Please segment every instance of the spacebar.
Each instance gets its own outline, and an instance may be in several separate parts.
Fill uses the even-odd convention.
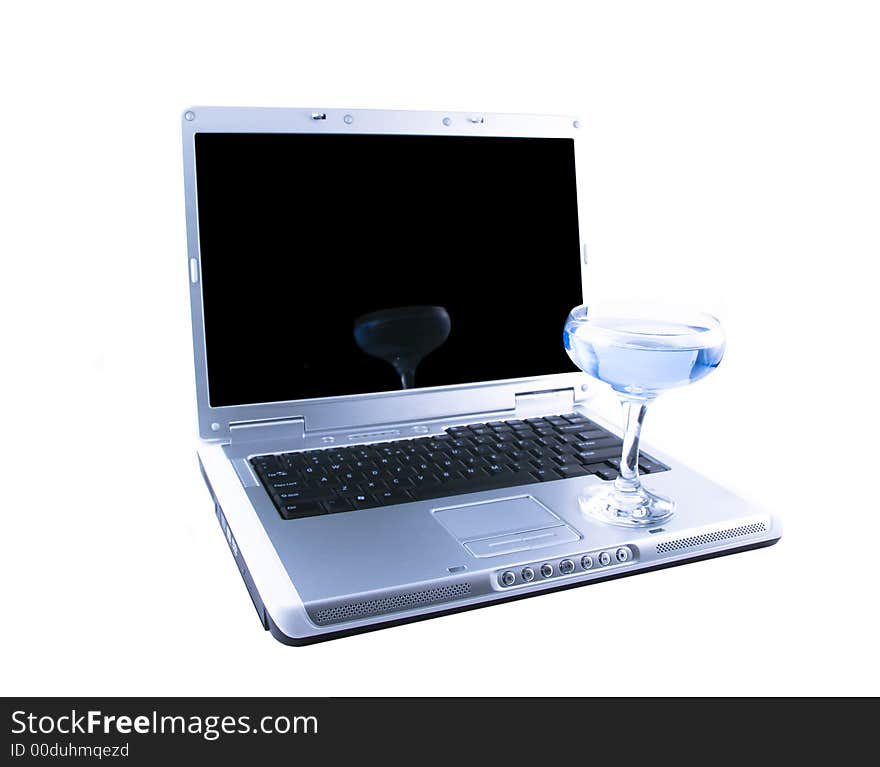
[[[483,478],[449,482],[422,488],[410,489],[410,493],[418,499],[423,500],[483,491],[527,484],[538,484],[537,480],[529,472],[521,472],[517,473],[504,473]]]

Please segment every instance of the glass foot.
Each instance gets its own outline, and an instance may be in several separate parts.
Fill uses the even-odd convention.
[[[582,512],[603,522],[626,527],[643,527],[654,526],[668,520],[673,514],[675,503],[672,499],[652,492],[639,485],[635,487],[620,487],[616,483],[610,486],[588,488],[579,498],[579,504]]]

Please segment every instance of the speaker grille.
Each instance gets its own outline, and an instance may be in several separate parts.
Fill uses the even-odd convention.
[[[664,541],[657,544],[656,550],[658,554],[666,553],[705,544],[727,540],[733,538],[750,535],[766,531],[767,527],[763,521],[749,524],[669,541]]]
[[[314,620],[320,624],[333,623],[360,618],[448,601],[467,595],[471,590],[470,583],[460,583],[420,591],[403,593],[396,595],[377,599],[344,603],[315,611]]]

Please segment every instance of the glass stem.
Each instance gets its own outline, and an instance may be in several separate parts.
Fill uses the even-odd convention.
[[[648,403],[642,400],[623,399],[622,403],[624,414],[624,433],[622,453],[620,464],[619,476],[615,482],[617,489],[626,492],[633,492],[638,491],[640,484],[638,469],[640,432],[647,409]]]
[[[414,387],[414,370],[395,360],[394,366],[400,378],[402,389],[409,389]]]

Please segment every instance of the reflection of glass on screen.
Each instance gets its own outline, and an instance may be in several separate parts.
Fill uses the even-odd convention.
[[[572,139],[328,134],[199,134],[195,136],[200,252],[210,402],[212,406],[258,403],[470,382],[527,377],[572,370],[560,339],[568,311],[581,301],[579,245],[573,143]]]

